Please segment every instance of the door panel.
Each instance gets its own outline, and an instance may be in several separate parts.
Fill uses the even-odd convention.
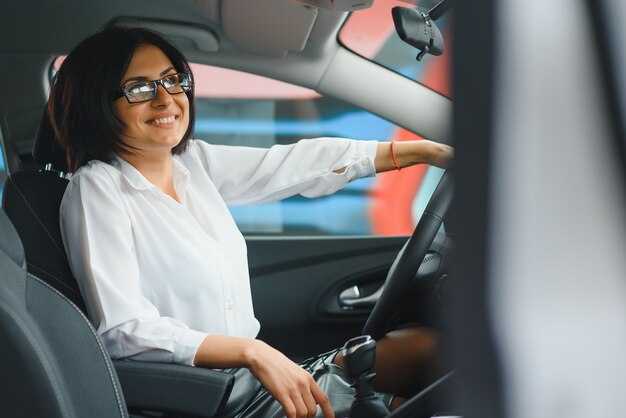
[[[304,358],[342,345],[347,339],[360,334],[370,309],[342,309],[339,305],[339,293],[357,284],[364,295],[375,292],[383,282],[390,266],[407,238],[403,237],[370,237],[330,238],[326,237],[286,238],[247,238],[252,291],[256,316],[261,323],[260,338],[293,358]]]

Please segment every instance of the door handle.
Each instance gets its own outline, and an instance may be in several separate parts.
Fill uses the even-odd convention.
[[[356,285],[341,292],[339,296],[339,305],[344,309],[371,308],[373,308],[383,292],[384,285],[380,287],[377,291],[370,295],[361,298],[360,288]]]

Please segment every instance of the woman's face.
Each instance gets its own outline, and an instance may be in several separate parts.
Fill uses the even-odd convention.
[[[189,121],[189,100],[185,93],[174,94],[170,95],[162,85],[157,85],[157,94],[153,100],[137,103],[129,103],[124,96],[114,101],[114,111],[116,115],[125,125],[124,136],[124,142],[135,148],[134,152],[147,156],[152,154],[167,153],[180,142],[188,127]],[[157,80],[169,74],[178,73],[169,59],[158,47],[148,44],[140,46],[135,52],[122,79],[121,87],[135,80]]]

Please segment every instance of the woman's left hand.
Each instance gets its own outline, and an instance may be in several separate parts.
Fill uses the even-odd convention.
[[[454,154],[454,150],[451,146],[427,140],[420,141],[422,142],[427,142],[430,149],[428,161],[426,161],[427,164],[446,169],[452,166]]]
[[[376,172],[382,172],[405,167],[417,164],[427,164],[442,168],[450,168],[453,162],[454,150],[451,146],[428,140],[415,140],[411,141],[401,141],[392,143],[388,142],[379,142],[375,162],[375,166]]]

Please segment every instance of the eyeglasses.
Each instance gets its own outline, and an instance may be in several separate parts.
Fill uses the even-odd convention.
[[[177,94],[192,91],[193,83],[190,75],[185,73],[176,73],[167,75],[160,79],[154,80],[148,80],[134,81],[121,87],[114,98],[116,101],[124,95],[129,103],[138,103],[152,100],[156,97],[157,91],[157,85],[162,85],[169,94]]]

